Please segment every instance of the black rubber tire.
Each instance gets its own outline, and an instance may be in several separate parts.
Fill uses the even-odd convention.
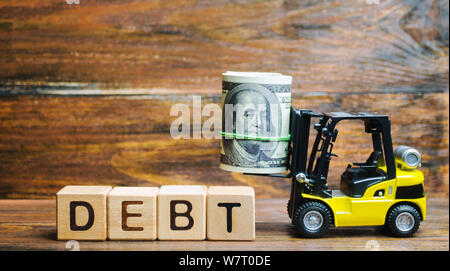
[[[418,229],[420,225],[421,219],[420,214],[417,209],[409,205],[398,205],[389,211],[386,218],[385,228],[390,235],[398,237],[411,237]],[[397,218],[400,214],[405,212],[411,214],[414,220],[414,225],[411,229],[407,231],[403,231],[398,228],[395,222]]]
[[[287,212],[289,216],[290,204],[291,206],[291,200],[288,200],[287,207]]]
[[[328,231],[329,227],[332,222],[333,218],[331,210],[324,204],[318,202],[312,201],[308,201],[301,204],[295,211],[293,221],[297,232],[300,236],[310,238],[317,238],[321,237]],[[307,228],[304,224],[304,216],[311,211],[315,211],[319,212],[322,216],[323,220],[321,227],[315,230],[311,230]]]

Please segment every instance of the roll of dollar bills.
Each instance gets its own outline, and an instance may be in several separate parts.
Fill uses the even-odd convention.
[[[289,137],[289,126],[291,99],[291,91],[292,77],[276,73],[244,72],[228,72],[222,74],[223,78],[222,85],[222,139],[221,144],[220,167],[225,170],[248,173],[279,173],[287,170],[288,143]]]

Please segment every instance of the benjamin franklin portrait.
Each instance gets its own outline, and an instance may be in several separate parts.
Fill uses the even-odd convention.
[[[240,84],[228,92],[224,100],[223,112],[224,112],[222,121],[223,125],[222,130],[230,134],[241,135],[260,138],[271,138],[280,136],[281,128],[281,109],[280,104],[276,95],[262,85],[254,84]],[[223,152],[222,163],[233,166],[255,168],[270,167],[271,158],[279,143],[278,141],[267,141],[226,137],[222,139]]]

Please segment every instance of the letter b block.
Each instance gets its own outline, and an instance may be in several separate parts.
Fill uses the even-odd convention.
[[[206,198],[207,190],[206,186],[196,185],[167,185],[161,187],[158,196],[158,239],[163,240],[204,240],[206,237]]]
[[[208,191],[207,200],[207,240],[255,240],[255,197],[254,188],[247,186],[211,186]]]
[[[57,193],[57,236],[58,240],[106,240],[107,232],[106,209],[107,211],[106,203],[107,195],[112,187],[110,186],[66,186]]]
[[[156,229],[157,212],[156,207],[157,196],[159,188],[153,187],[116,187],[108,194],[108,238],[111,240],[155,240],[157,232]]]

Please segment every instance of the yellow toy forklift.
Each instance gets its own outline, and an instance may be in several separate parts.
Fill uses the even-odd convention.
[[[291,107],[289,151],[289,175],[267,174],[262,175],[277,177],[292,177],[292,182],[290,199],[288,203],[288,213],[300,236],[305,237],[321,237],[332,225],[336,227],[357,226],[384,226],[391,235],[401,237],[410,237],[418,230],[421,221],[426,219],[426,200],[423,184],[423,173],[416,168],[420,166],[421,160],[420,152],[404,145],[393,151],[389,116],[367,113],[359,113],[355,114],[339,112],[321,114],[308,110],[302,110]],[[365,163],[350,163],[340,177],[340,190],[328,190],[327,178],[331,159],[338,156],[332,152],[338,133],[337,124],[342,121],[364,121],[365,132],[371,135],[373,150]],[[321,119],[313,126],[317,133],[311,152],[308,159],[308,144],[312,117]]]

